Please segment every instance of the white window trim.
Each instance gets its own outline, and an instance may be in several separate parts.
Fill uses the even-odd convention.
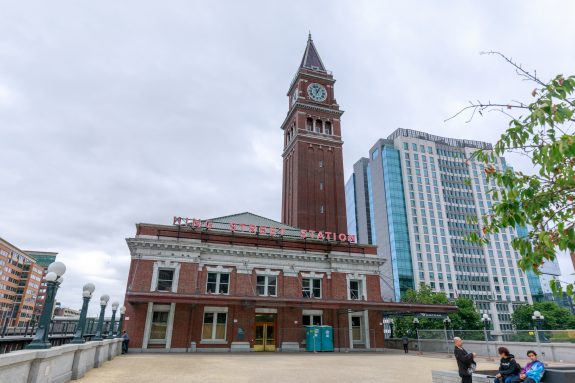
[[[278,291],[279,277],[278,279],[279,272],[276,274],[267,274],[259,273],[259,275],[256,271],[257,276],[264,276],[265,278],[265,287],[264,294],[259,295],[257,296],[262,296],[277,297],[278,295]],[[276,281],[275,288],[275,294],[273,295],[269,294],[269,277],[275,277]],[[256,294],[257,292],[257,277],[256,278]]]
[[[307,314],[303,313],[302,316],[302,320],[304,316],[305,317],[318,316],[320,317],[320,322],[322,326],[323,324],[323,314]],[[303,324],[303,319],[302,321],[302,326]]]
[[[303,283],[304,279],[306,279],[310,281],[310,285],[309,289],[310,291],[310,295],[314,294],[313,293],[313,281],[315,280],[319,280],[320,282],[320,294],[319,296],[310,296],[309,298],[314,299],[321,299],[323,296],[323,279],[319,277],[302,277],[302,297],[303,295],[304,288]]]
[[[324,277],[324,273],[317,273],[313,271],[312,271],[308,273],[304,272],[301,272],[301,277],[304,278],[316,278],[320,279]]]
[[[279,270],[272,270],[268,268],[269,269],[261,270],[255,270],[256,275],[266,275],[275,276],[279,276],[280,272]]]
[[[162,344],[158,341],[154,341],[150,342],[150,334],[153,316],[153,312],[158,311],[169,312],[166,332],[165,345],[165,349],[170,349],[173,330],[173,325],[175,310],[175,302],[167,305],[160,305],[149,302],[148,305],[144,333],[142,348],[147,349],[149,344]]]
[[[360,281],[361,286],[362,296],[363,299],[358,299],[361,300],[367,300],[367,291],[366,276],[367,275],[354,273],[355,274],[347,274],[346,276],[347,294],[347,299],[350,300],[356,300],[351,298],[350,283],[351,280],[356,280]]]
[[[224,267],[220,265],[216,266],[217,267],[206,266],[206,270],[209,272],[227,273],[231,273],[233,269],[234,268],[228,267]]]
[[[221,271],[209,270],[209,267],[206,276],[206,294],[215,295],[229,295],[230,291],[231,283],[231,273],[228,271]],[[214,292],[208,292],[208,274],[210,273],[214,273],[217,275],[216,280],[216,291]],[[227,293],[219,293],[220,287],[221,274],[226,274],[229,276],[227,286],[228,284],[228,288]]]
[[[353,336],[352,325],[352,317],[361,317],[362,319],[363,332],[363,336],[364,344],[365,349],[370,349],[369,325],[368,316],[368,312],[369,311],[365,310],[360,313],[356,312],[352,312],[348,313],[349,337],[349,341],[350,349],[354,348]]]
[[[205,306],[202,318],[202,335],[201,344],[227,344],[227,333],[229,320],[228,307],[221,307]],[[226,315],[225,331],[223,339],[213,339],[216,331],[216,326],[217,320],[215,315],[214,317],[214,322],[212,322],[212,338],[206,339],[203,338],[203,326],[205,325],[204,318],[206,313],[212,313],[216,314],[225,313]]]
[[[150,291],[154,292],[158,291],[157,287],[159,272],[160,269],[174,269],[172,284],[171,292],[177,292],[178,288],[179,275],[180,267],[180,263],[171,261],[157,261],[154,263]]]

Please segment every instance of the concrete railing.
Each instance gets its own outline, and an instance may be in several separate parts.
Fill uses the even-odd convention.
[[[21,350],[0,356],[0,375],[2,382],[19,383],[60,383],[83,377],[89,369],[100,367],[104,362],[112,359],[121,353],[122,339],[117,338],[100,341],[93,341],[82,344],[68,344],[44,350]]]
[[[484,341],[478,341],[464,340],[464,348],[469,352],[474,352],[481,356],[488,356],[495,357],[497,354],[497,348],[502,346],[506,347],[515,355],[519,357],[525,357],[527,350],[534,350],[539,354],[540,358],[546,362],[560,362],[575,363],[575,344],[569,343],[557,343],[517,342],[495,341],[486,342]],[[438,340],[420,339],[419,344],[422,352],[447,353],[453,351],[453,344],[450,339],[448,343],[444,340]],[[385,348],[399,349],[403,348],[401,339],[387,339],[385,342]],[[418,351],[418,341],[410,338],[409,343],[409,350]]]

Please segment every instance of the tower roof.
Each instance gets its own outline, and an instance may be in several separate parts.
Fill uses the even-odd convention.
[[[306,47],[300,66],[300,68],[305,68],[318,71],[326,72],[325,68],[314,44],[310,33],[308,36],[308,39]]]

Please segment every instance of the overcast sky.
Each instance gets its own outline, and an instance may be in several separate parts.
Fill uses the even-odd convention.
[[[471,100],[529,100],[533,85],[521,81],[509,66],[496,57],[478,55],[480,51],[497,50],[515,58],[545,80],[558,73],[575,74],[574,1],[293,1],[285,2],[209,1],[174,1],[20,2],[0,0],[0,236],[22,249],[56,251],[68,268],[58,299],[66,306],[80,307],[82,285],[89,281],[96,283],[96,298],[105,292],[121,302],[124,295],[130,256],[124,239],[135,234],[135,222],[170,224],[174,215],[208,218],[246,211],[280,220],[282,132],[279,128],[288,110],[286,91],[301,60],[309,29],[325,66],[335,74],[337,101],[345,112],[342,123],[346,180],[355,161],[366,154],[374,142],[399,127],[420,130],[439,135],[493,142],[506,127],[506,117],[493,113],[466,124],[466,117],[443,121]],[[566,255],[561,260],[564,276],[574,272]],[[525,160],[509,157],[517,169],[530,170]],[[94,301],[90,313],[98,311]]]

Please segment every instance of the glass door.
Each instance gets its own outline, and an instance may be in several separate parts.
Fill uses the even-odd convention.
[[[255,328],[254,351],[275,351],[275,326],[274,322],[256,322]]]

